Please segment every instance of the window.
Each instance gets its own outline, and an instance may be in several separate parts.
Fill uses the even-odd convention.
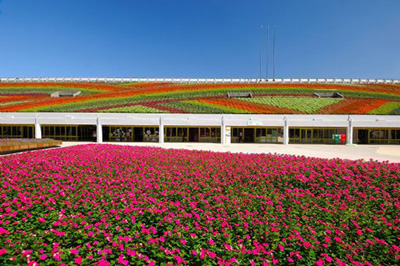
[[[289,137],[292,138],[300,138],[300,129],[296,129],[298,128],[294,129],[290,129],[289,132]]]
[[[400,130],[391,130],[391,139],[400,139]]]
[[[220,134],[221,130],[220,128],[211,128],[211,137],[220,137],[221,133]]]
[[[210,129],[208,128],[200,128],[200,137],[209,137],[210,135]]]

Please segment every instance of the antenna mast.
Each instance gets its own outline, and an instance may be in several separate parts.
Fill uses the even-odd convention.
[[[259,69],[260,73],[260,82],[262,78],[262,31],[263,27],[261,24],[260,29],[260,71]]]
[[[273,28],[273,79],[275,82],[275,25]]]
[[[269,66],[269,26],[267,26],[267,44],[266,59],[266,79],[268,82]]]

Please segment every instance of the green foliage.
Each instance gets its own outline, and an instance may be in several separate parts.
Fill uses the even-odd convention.
[[[383,115],[392,115],[390,114],[396,115],[400,114],[400,102],[389,102],[369,112],[370,114]]]
[[[324,98],[302,97],[286,97],[276,96],[272,97],[270,96],[269,97],[265,97],[245,98],[240,100],[244,101],[254,103],[270,105],[282,108],[286,108],[295,110],[299,111],[303,113],[310,113],[308,114],[314,113],[326,106],[331,105],[337,103],[343,99],[337,98]]]
[[[202,107],[217,109],[221,110],[222,112],[231,113],[239,113],[237,114],[244,113],[251,113],[251,112],[244,110],[231,107],[215,104],[211,103],[196,101],[191,101],[191,103]]]
[[[226,113],[231,113],[230,111],[219,109],[221,108],[214,108],[210,106],[201,105],[197,104],[200,102],[192,100],[186,100],[188,101],[173,102],[162,104],[164,106],[171,107],[183,110],[188,112],[195,113],[219,113],[217,114]]]
[[[112,108],[104,110],[99,111],[99,112],[118,113],[161,113],[165,112],[154,108],[153,108],[141,105],[134,105],[132,106],[123,107],[117,108]]]

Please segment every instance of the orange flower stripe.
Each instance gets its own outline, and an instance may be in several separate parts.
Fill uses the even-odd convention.
[[[336,109],[333,113],[344,114],[366,114],[371,111],[390,101],[375,99],[358,99],[360,100],[355,100],[351,101],[346,105]]]
[[[1,96],[0,94],[0,103],[14,102],[17,101],[31,101],[46,98],[48,98],[48,95],[44,94],[42,95],[33,95],[35,96],[29,95],[9,95]]]

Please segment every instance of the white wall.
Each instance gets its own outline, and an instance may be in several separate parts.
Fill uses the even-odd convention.
[[[128,113],[22,113],[0,113],[0,124],[29,124],[34,125],[36,120],[38,124],[81,125],[96,125],[99,117],[102,125],[159,125],[161,116],[164,125],[196,125],[200,126],[204,125],[217,126],[222,124],[222,119],[224,116],[225,126],[283,126],[285,117],[290,127],[347,127],[349,119],[351,119],[354,127],[385,127],[400,128],[400,116],[359,115],[295,115],[291,114],[281,115],[238,114],[150,114],[142,113],[138,114]]]
[[[18,124],[35,125],[35,128],[40,128],[41,125],[97,125],[98,142],[102,142],[102,126],[113,125],[119,125],[158,126],[162,127],[167,126],[220,126],[224,134],[226,127],[239,126],[245,126],[284,127],[284,144],[288,144],[289,137],[288,134],[290,127],[319,127],[346,128],[349,133],[353,132],[353,128],[361,127],[374,128],[400,128],[400,116],[357,115],[294,115],[290,114],[284,115],[232,114],[143,114],[121,113],[0,113],[0,124]],[[352,136],[348,136],[347,143],[352,145]],[[42,135],[37,131],[35,137],[40,139]],[[224,142],[224,135],[222,135],[222,144],[230,144]],[[163,142],[162,135],[159,142]],[[160,129],[161,134],[164,131]]]

